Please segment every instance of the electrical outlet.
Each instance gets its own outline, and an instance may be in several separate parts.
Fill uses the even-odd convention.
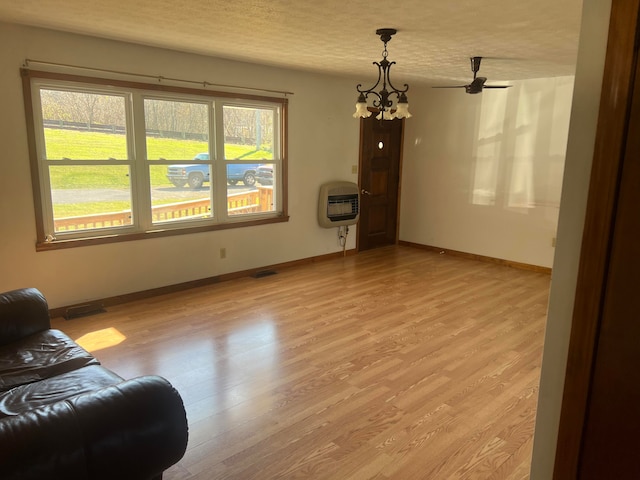
[[[552,247],[556,247],[556,237],[552,237],[551,241],[551,245]]]
[[[357,174],[358,172],[358,166],[356,165],[352,165],[352,174]]]
[[[225,259],[226,257],[226,248],[222,247],[224,248],[220,248],[220,257],[221,259]]]

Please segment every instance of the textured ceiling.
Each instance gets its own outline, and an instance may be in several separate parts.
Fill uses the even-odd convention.
[[[0,0],[0,21],[42,27],[201,54],[298,69],[343,74],[368,79],[376,74],[371,62],[381,60],[382,43],[375,34],[376,28],[397,28],[398,32],[388,45],[389,60],[395,61],[392,78],[396,84],[408,83],[442,84],[466,82],[472,77],[469,56],[484,56],[480,74],[494,81],[570,75],[574,73],[580,27],[582,0],[398,0],[391,2],[372,0],[62,0]]]

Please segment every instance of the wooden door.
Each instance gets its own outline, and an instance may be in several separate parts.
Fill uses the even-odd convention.
[[[403,125],[404,120],[397,119],[378,121],[373,114],[371,117],[361,120],[360,167],[360,218],[358,228],[358,251],[394,244],[397,242],[399,200],[400,166],[402,153]]]
[[[610,255],[610,260],[596,352],[584,433],[579,479],[640,479],[640,462],[637,457],[640,447],[640,205],[640,64],[636,69],[634,93],[621,176]]]
[[[640,321],[640,178],[640,67],[638,63],[638,49],[640,0],[613,0],[598,125],[578,277],[554,472],[554,480],[578,479],[583,480],[634,480],[640,478],[640,463],[636,457],[640,448]]]

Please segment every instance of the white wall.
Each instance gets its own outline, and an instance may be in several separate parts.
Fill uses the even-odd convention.
[[[551,268],[554,254],[552,243],[556,231],[573,85],[573,76],[512,82],[512,88],[500,90],[485,90],[482,94],[468,95],[461,89],[425,89],[411,94],[410,102],[414,116],[406,123],[402,186],[402,211],[400,221],[400,240]]]
[[[554,261],[537,413],[531,474],[531,480],[547,480],[552,478],[565,374],[584,221],[593,154],[607,41],[611,0],[584,0],[581,33],[570,127],[558,230],[557,253]]]
[[[53,307],[123,294],[340,251],[335,229],[324,230],[316,224],[317,189],[324,182],[336,179],[358,181],[350,166],[358,163],[359,123],[351,117],[355,96],[355,80],[260,66],[45,30],[4,24],[0,30],[0,56],[0,84],[3,94],[3,114],[0,118],[0,163],[4,175],[0,176],[1,260],[5,273],[0,278],[0,291],[32,285],[42,289]],[[289,114],[289,209],[291,220],[287,223],[37,253],[23,102],[19,68],[27,58],[61,63],[220,83],[291,91]],[[554,254],[550,239],[555,235],[572,78],[517,82],[508,90],[487,91],[474,97],[457,90],[436,90],[412,86],[410,100],[414,117],[406,122],[400,225],[400,239],[408,241],[549,267]],[[346,248],[354,248],[356,232],[353,228]],[[227,259],[218,259],[221,246],[227,248]],[[317,92],[331,92],[331,103]]]
[[[322,229],[317,222],[317,198],[320,184],[332,180],[357,181],[357,175],[351,173],[351,166],[358,163],[359,123],[351,117],[356,98],[355,81],[351,80],[259,66],[63,33],[4,24],[0,24],[0,88],[2,94],[2,113],[0,117],[0,219],[0,266],[0,291],[32,285],[42,290],[53,308],[85,301],[145,290],[192,280],[340,251],[336,229]],[[43,252],[35,252],[36,236],[21,82],[19,69],[27,58],[45,61],[110,69],[202,81],[291,91],[289,110],[289,222],[285,223],[155,239]],[[227,259],[221,260],[218,253],[221,246],[227,249]],[[346,248],[355,248],[355,228]],[[330,103],[318,92],[330,94]]]

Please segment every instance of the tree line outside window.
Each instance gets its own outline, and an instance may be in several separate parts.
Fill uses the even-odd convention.
[[[124,132],[126,121],[122,102],[111,96],[51,89],[42,92],[42,107],[43,120],[49,128],[71,128],[102,131]],[[170,102],[162,100],[150,100],[145,103],[145,118],[146,130],[164,138],[175,138],[194,139],[208,141],[208,120],[206,110],[197,107],[191,102]],[[257,150],[272,151],[273,145],[264,139],[273,138],[273,117],[267,112],[250,108],[236,107],[225,107],[223,127],[226,142],[236,144],[255,145]]]

